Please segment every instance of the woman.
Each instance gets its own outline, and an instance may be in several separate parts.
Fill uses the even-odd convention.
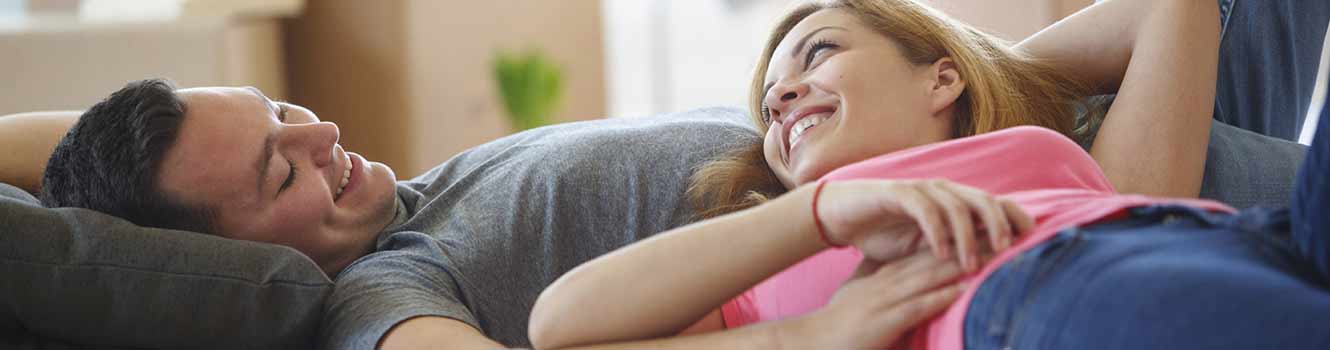
[[[803,6],[785,19],[772,37],[756,76],[754,101],[766,139],[758,154],[788,193],[771,200],[746,195],[752,187],[775,195],[783,189],[730,181],[718,192],[723,211],[754,207],[662,234],[588,263],[564,276],[544,293],[532,313],[531,338],[536,345],[554,347],[667,336],[741,326],[795,347],[868,348],[900,344],[936,348],[1130,348],[1303,347],[1326,344],[1322,332],[1307,332],[1330,314],[1323,249],[1299,213],[1323,207],[1329,195],[1304,172],[1300,183],[1312,197],[1295,200],[1293,240],[1268,231],[1287,228],[1288,218],[1260,211],[1231,214],[1232,209],[1216,202],[1117,195],[1113,189],[1139,184],[1112,180],[1134,177],[1126,162],[1175,162],[1184,169],[1195,168],[1193,143],[1171,150],[1177,135],[1205,139],[1178,116],[1209,115],[1217,48],[1217,12],[1212,2],[1155,2],[1122,0],[1096,5],[1022,45],[1058,66],[1077,65],[1085,77],[1063,78],[912,1],[847,1]],[[1079,94],[1121,85],[1089,156],[1064,137],[1072,132],[1065,103]],[[1101,51],[1051,44],[1050,35],[1123,38],[1124,46]],[[726,179],[753,173],[742,156],[701,175]],[[1194,187],[1159,184],[1191,184],[1185,175],[1145,186],[1194,194]],[[1160,142],[1159,152],[1144,154],[1119,151],[1139,142]],[[1326,156],[1324,137],[1309,159]],[[1049,128],[1015,128],[968,138],[1023,123]],[[998,252],[992,260],[982,259],[983,245]],[[932,248],[933,254],[913,253],[923,243]],[[1132,123],[1148,130],[1123,133]],[[1324,160],[1307,164],[1313,169],[1324,169]],[[847,244],[858,249],[823,250]],[[1209,290],[1210,297],[1184,295]],[[954,255],[959,264],[936,258]],[[922,322],[943,309],[942,318]]]

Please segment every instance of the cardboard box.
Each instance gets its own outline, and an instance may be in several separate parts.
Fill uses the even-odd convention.
[[[299,13],[303,0],[242,1],[202,0],[178,1],[179,8],[148,11],[125,7],[128,2],[34,0],[25,16],[0,24],[0,59],[0,75],[11,83],[0,87],[0,114],[42,110],[85,109],[129,81],[153,77],[171,78],[181,87],[226,85],[253,85],[278,98],[286,95],[286,75],[282,50],[280,18]],[[165,15],[126,17],[124,13],[152,13]]]
[[[565,91],[561,106],[553,117],[557,122],[602,118],[605,113],[604,71],[599,0],[542,1],[538,0],[456,1],[414,0],[310,0],[304,15],[287,23],[286,39],[292,101],[310,108],[322,119],[338,123],[344,147],[393,167],[400,179],[414,177],[469,148],[513,132],[500,101],[490,65],[496,50],[540,49],[564,69]]]

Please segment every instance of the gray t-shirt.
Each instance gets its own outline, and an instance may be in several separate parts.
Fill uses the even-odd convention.
[[[452,159],[420,177],[398,183],[399,217],[379,238],[377,251],[356,261],[337,276],[335,291],[328,302],[321,330],[321,349],[370,349],[395,324],[416,316],[442,316],[470,324],[492,339],[508,346],[526,347],[529,312],[540,292],[560,275],[583,262],[643,238],[690,222],[694,211],[684,195],[694,168],[756,136],[736,109],[708,109],[655,118],[607,120],[567,124],[520,133],[478,147]]]

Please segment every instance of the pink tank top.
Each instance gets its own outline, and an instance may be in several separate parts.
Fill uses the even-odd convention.
[[[1066,228],[1090,223],[1122,214],[1127,208],[1164,203],[1184,204],[1214,211],[1234,211],[1230,207],[1214,201],[1158,198],[1117,194],[1095,162],[1081,147],[1059,133],[1040,127],[1023,126],[894,152],[842,167],[825,175],[822,180],[831,181],[854,179],[945,179],[985,190],[999,197],[1014,201],[1036,220],[1036,227],[1022,237],[1009,249],[1000,253],[977,273],[963,278],[970,283],[961,298],[936,318],[922,324],[909,341],[913,348],[961,350],[964,314],[980,283],[1002,264]],[[808,313],[826,304],[842,283],[847,280],[863,257],[855,248],[827,249],[767,279],[722,306],[722,315],[727,329],[758,322],[783,319]]]

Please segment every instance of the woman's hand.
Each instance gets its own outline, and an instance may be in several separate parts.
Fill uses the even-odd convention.
[[[852,244],[862,251],[868,261],[893,261],[916,250],[921,237],[927,241],[935,255],[944,259],[949,258],[953,249],[963,269],[972,271],[978,268],[977,254],[981,250],[975,237],[981,234],[986,235],[993,251],[999,251],[1011,246],[1014,236],[1033,227],[1033,220],[1018,206],[1008,200],[995,198],[982,190],[943,180],[900,181],[882,180],[858,180],[827,183],[816,204],[818,214],[828,237],[834,244]]]
[[[931,318],[950,305],[961,295],[964,285],[953,282],[963,273],[963,269],[952,260],[940,258],[922,250],[905,258],[883,265],[867,260],[859,268],[854,277],[845,283],[826,306],[810,314],[807,319],[809,332],[802,336],[819,348],[844,349],[862,349],[885,348],[904,340],[906,334],[922,322]]]

